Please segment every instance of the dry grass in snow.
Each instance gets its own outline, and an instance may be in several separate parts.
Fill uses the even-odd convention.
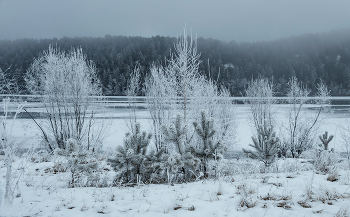
[[[347,216],[349,212],[348,207],[350,193],[349,178],[349,171],[342,169],[338,169],[337,176],[339,180],[332,182],[327,180],[328,174],[318,173],[313,170],[308,170],[310,165],[302,165],[299,159],[288,159],[278,162],[275,167],[281,172],[259,173],[259,164],[252,160],[225,160],[220,168],[223,175],[218,179],[201,180],[192,183],[176,184],[172,186],[161,184],[142,185],[133,187],[117,186],[111,187],[114,173],[106,163],[102,164],[103,169],[100,175],[110,186],[101,188],[91,187],[67,188],[67,179],[70,173],[60,169],[57,163],[49,162],[34,163],[32,159],[16,158],[14,164],[14,169],[26,164],[25,174],[19,177],[20,170],[14,170],[14,181],[18,183],[13,204],[6,204],[3,199],[0,209],[0,216],[125,216],[275,216]],[[0,178],[3,189],[5,170],[2,157]],[[245,171],[237,169],[245,165]]]

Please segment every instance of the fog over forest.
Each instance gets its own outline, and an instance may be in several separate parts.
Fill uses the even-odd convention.
[[[237,0],[233,1],[227,0],[208,1],[194,0],[189,1],[183,0],[172,1],[150,0],[135,0],[131,1],[125,0],[105,0],[101,1],[91,0],[62,0],[56,1],[28,0],[1,0],[0,5],[0,39],[10,39],[33,38],[37,39],[71,37],[102,37],[107,34],[112,35],[151,37],[156,35],[175,37],[179,30],[185,25],[200,37],[211,38],[228,41],[234,40],[238,42],[269,41],[294,35],[294,36],[306,33],[319,33],[349,27],[350,13],[349,15],[350,2],[345,0],[285,0],[281,1],[271,0]]]
[[[201,55],[200,73],[204,74],[219,84],[224,86],[235,96],[242,96],[247,83],[253,78],[260,76],[269,78],[274,83],[277,96],[284,96],[289,77],[295,76],[313,91],[321,80],[327,85],[333,96],[350,95],[350,29],[344,29],[325,33],[306,34],[265,42],[252,42],[238,43],[234,41],[227,42],[209,38],[197,37],[198,51]],[[151,64],[166,65],[171,53],[174,49],[175,37],[156,36],[148,38],[144,37],[134,37],[105,35],[105,37],[77,37],[71,38],[67,37],[48,39],[34,39],[0,40],[0,68],[4,70],[8,69],[6,73],[17,81],[20,93],[27,93],[23,77],[31,63],[37,58],[40,52],[47,50],[50,44],[58,47],[62,50],[68,51],[73,47],[81,47],[89,60],[91,60],[96,64],[98,75],[103,86],[103,95],[124,95],[130,75],[137,63],[141,64],[141,81],[148,75]],[[144,95],[141,91],[138,95]]]

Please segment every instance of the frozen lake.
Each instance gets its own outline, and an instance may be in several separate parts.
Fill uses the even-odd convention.
[[[104,147],[108,147],[113,148],[119,145],[122,145],[124,136],[128,130],[125,119],[129,116],[129,112],[126,108],[125,97],[112,97],[109,102],[104,104],[104,109],[98,111],[97,115],[101,121],[109,124],[110,128],[104,141]],[[332,102],[338,105],[331,105],[330,110],[322,114],[320,118],[320,126],[316,136],[321,135],[326,131],[335,136],[330,145],[330,148],[340,151],[343,141],[341,129],[350,125],[350,99],[342,97],[340,99],[336,99]],[[37,147],[41,140],[41,134],[34,122],[30,118],[23,110],[15,121],[8,119],[8,126],[12,126],[12,134],[19,143],[20,147]],[[251,143],[252,129],[250,125],[249,114],[249,106],[239,102],[234,105],[235,111],[235,117],[237,124],[237,135],[236,142],[231,143],[232,150],[240,150],[243,148],[247,148],[249,143]],[[285,104],[277,104],[273,106],[273,112],[275,116],[276,127],[275,128],[279,137],[283,137],[283,130],[288,123],[287,117],[289,109],[289,105]],[[145,104],[141,99],[137,113],[137,117],[141,125],[142,130],[150,131],[151,122],[149,112],[144,108]],[[35,102],[28,102],[24,104],[26,109],[41,123],[43,120],[41,114],[44,110],[41,103]],[[316,115],[317,105],[305,105],[306,116]],[[13,114],[18,104],[15,102],[11,102],[9,107]],[[1,112],[4,110],[1,107]]]

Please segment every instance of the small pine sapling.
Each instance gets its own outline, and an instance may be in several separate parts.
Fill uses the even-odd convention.
[[[164,125],[162,125],[162,134],[163,132],[165,139],[164,137],[165,142],[173,144],[176,151],[181,155],[185,153],[187,149],[185,145],[186,136],[188,129],[186,124],[183,124],[183,118],[179,113],[176,118],[174,123],[170,124],[169,128]]]
[[[321,139],[322,144],[320,144],[320,147],[324,148],[324,150],[328,150],[328,146],[330,142],[331,142],[334,137],[335,136],[331,135],[328,138],[328,133],[326,130],[324,134],[319,136],[320,141]]]
[[[67,158],[67,169],[69,169],[71,173],[71,179],[68,186],[73,188],[82,184],[82,175],[88,176],[88,180],[86,185],[93,185],[93,183],[88,183],[96,178],[92,176],[98,168],[98,163],[96,159],[91,157],[91,153],[87,150],[81,150],[76,139],[70,137],[65,143],[65,149],[56,148],[55,152],[59,155]]]
[[[220,140],[218,141],[214,141],[213,137],[216,132],[214,128],[214,121],[212,118],[208,118],[206,113],[205,111],[201,111],[201,118],[199,122],[200,123],[196,122],[193,123],[195,130],[201,141],[199,147],[193,147],[193,151],[197,157],[201,159],[205,176],[207,176],[207,168],[208,160],[211,159],[217,160],[221,158],[222,158],[223,152],[224,152],[224,148]]]
[[[159,158],[160,152],[156,153],[152,152],[147,156],[147,149],[150,143],[152,135],[145,132],[140,132],[140,124],[136,123],[134,130],[131,131],[134,133],[127,133],[124,142],[123,146],[117,147],[117,152],[114,158],[108,160],[111,164],[115,171],[119,172],[115,180],[119,180],[123,183],[140,182],[142,175],[150,171],[151,165],[157,158]]]
[[[332,172],[333,169],[334,171],[335,166],[339,161],[339,157],[337,153],[334,153],[333,147],[329,152],[328,147],[328,146],[331,141],[334,137],[335,136],[331,135],[328,137],[328,133],[326,130],[324,134],[319,136],[320,141],[321,139],[322,145],[321,143],[319,147],[324,148],[318,152],[316,157],[315,164],[316,169],[322,172]]]
[[[174,174],[178,171],[180,167],[181,169],[184,165],[180,154],[175,152],[172,152],[172,153],[168,155],[167,160],[164,161],[161,167],[164,170],[166,170],[168,182],[169,186],[171,183],[173,173]]]
[[[196,170],[200,164],[200,160],[192,155],[189,145],[186,143],[187,125],[183,123],[183,119],[182,115],[178,114],[176,118],[174,123],[170,124],[169,128],[163,125],[162,127],[162,131],[166,143],[175,145],[174,146],[174,152],[180,154],[183,165],[182,170],[186,180],[188,177],[188,173],[186,172],[192,169],[192,170]]]
[[[254,151],[243,149],[244,153],[248,154],[249,157],[253,158],[258,159],[263,162],[265,166],[269,166],[275,159],[278,152],[278,148],[279,138],[277,137],[276,136],[272,126],[265,123],[264,125],[259,128],[258,129],[257,137],[252,136],[252,138],[254,145],[248,144],[256,150]]]

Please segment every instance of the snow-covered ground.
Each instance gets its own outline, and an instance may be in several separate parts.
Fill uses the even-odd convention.
[[[215,180],[199,180],[195,182],[170,186],[166,184],[154,184],[131,187],[110,187],[98,188],[94,187],[72,188],[67,188],[67,178],[70,174],[66,172],[54,172],[50,171],[54,166],[53,162],[33,163],[23,159],[15,159],[14,168],[25,166],[25,170],[15,170],[14,181],[18,181],[20,195],[16,193],[12,206],[2,202],[0,216],[150,216],[250,216],[333,216],[342,209],[349,209],[350,183],[350,172],[347,165],[340,165],[338,171],[338,180],[334,182],[327,181],[328,175],[311,170],[312,165],[297,159],[287,159],[279,162],[278,167],[283,172],[260,173],[257,163],[248,159],[231,161],[222,163],[223,171],[231,170],[232,173]],[[113,173],[108,165],[104,165],[107,179],[112,179]],[[1,168],[1,174],[5,174],[5,168]],[[5,181],[2,176],[1,183]]]
[[[339,179],[333,182],[327,180],[329,174],[318,172],[307,159],[288,159],[280,160],[266,173],[261,172],[260,163],[246,158],[223,160],[218,167],[221,175],[218,179],[204,180],[200,179],[191,183],[170,185],[164,184],[154,184],[131,187],[93,187],[67,188],[67,178],[71,175],[64,171],[54,171],[60,159],[48,157],[49,162],[41,156],[34,154],[27,154],[20,158],[16,157],[13,163],[14,172],[13,177],[13,184],[19,183],[13,203],[9,204],[4,201],[5,181],[6,168],[4,166],[4,158],[0,154],[0,188],[2,200],[0,207],[0,217],[19,216],[155,216],[302,216],[334,216],[342,211],[350,213],[350,175],[349,164],[345,159],[337,164],[332,172]],[[122,109],[115,109],[115,111],[110,110],[102,115],[110,118],[110,130],[104,142],[104,147],[113,149],[117,146],[122,144],[124,135],[127,131],[124,118],[128,113]],[[22,147],[37,147],[40,141],[40,133],[31,119],[18,119],[13,122],[12,134]],[[329,146],[337,151],[342,151],[341,147],[343,142],[340,128],[347,126],[346,112],[328,113],[323,117],[319,132],[321,134],[326,130],[335,137]],[[237,131],[238,138],[232,150],[241,150],[242,147],[247,148],[252,134],[249,122],[247,107],[243,105],[237,105],[236,116],[238,126]],[[282,129],[286,121],[287,110],[284,105],[278,105],[275,110],[277,130]],[[114,172],[110,166],[106,163],[105,158],[101,156],[102,177],[109,183],[113,181]],[[147,110],[137,112],[143,130],[148,130],[150,126]]]

